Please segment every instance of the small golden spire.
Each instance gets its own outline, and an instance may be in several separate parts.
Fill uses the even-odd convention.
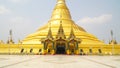
[[[52,34],[51,28],[51,24],[50,22],[49,27],[47,38],[49,38],[53,39]]]
[[[76,38],[75,34],[74,33],[73,26],[71,22],[71,31],[69,36],[69,40],[71,38]]]
[[[60,25],[58,31],[56,38],[57,39],[61,39],[59,38],[63,39],[66,39],[66,37],[64,33],[64,30],[62,25],[62,21],[60,21]]]
[[[58,5],[60,3],[65,3],[65,0],[57,0]]]

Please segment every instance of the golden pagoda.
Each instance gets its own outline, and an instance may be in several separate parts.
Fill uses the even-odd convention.
[[[76,37],[81,39],[82,40],[81,44],[97,44],[95,43],[100,44],[104,44],[103,42],[98,39],[93,35],[85,31],[86,30],[76,24],[75,23],[72,19],[70,14],[69,10],[66,5],[65,0],[58,0],[56,5],[52,13],[52,15],[50,19],[47,24],[40,28],[34,33],[29,35],[23,40],[23,44],[41,44],[41,40],[39,39],[44,38],[47,36],[49,29],[49,25],[51,22],[51,26],[52,36],[55,38],[57,34],[60,24],[61,20],[62,22],[62,24],[64,32],[66,37],[70,37],[69,36],[71,29],[71,25],[73,26],[73,30],[75,34]]]
[[[49,54],[68,54],[87,55],[120,55],[120,44],[117,44],[113,38],[110,44],[105,44],[105,43],[101,41],[93,35],[89,33],[84,29],[76,24],[75,23],[72,19],[70,14],[69,10],[66,5],[65,0],[57,0],[57,3],[52,13],[52,15],[50,19],[47,24],[42,27],[39,28],[36,32],[29,35],[23,40],[21,42],[20,39],[18,44],[14,44],[13,40],[12,39],[12,31],[10,31],[10,39],[9,39],[7,44],[2,43],[2,41],[0,41],[0,54],[26,54],[24,55],[33,54],[44,54],[42,55]]]

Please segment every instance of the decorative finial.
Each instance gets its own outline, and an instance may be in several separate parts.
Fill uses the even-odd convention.
[[[9,32],[10,36],[10,40],[12,40],[12,30],[11,28]]]
[[[10,44],[14,44],[14,42],[12,38],[12,28],[9,32],[10,37],[9,38],[7,43]]]
[[[10,34],[11,35],[12,35],[12,31],[11,28],[9,32]]]
[[[65,3],[65,0],[58,0],[57,3]]]
[[[111,29],[111,37],[113,41],[113,31]]]

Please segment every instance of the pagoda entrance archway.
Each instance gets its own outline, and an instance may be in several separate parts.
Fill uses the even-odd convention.
[[[57,43],[56,46],[56,54],[65,54],[66,52],[66,47],[65,43]]]

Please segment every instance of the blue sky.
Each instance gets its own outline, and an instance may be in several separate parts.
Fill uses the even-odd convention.
[[[8,38],[9,34],[9,30],[12,29],[13,31],[13,38],[17,43],[18,39],[22,39],[21,40],[23,39],[29,34],[33,33],[40,27],[47,23],[48,20],[50,19],[52,11],[55,5],[57,0],[0,0],[0,40],[4,40],[5,43]],[[119,42],[120,42],[120,0],[66,0],[67,5],[71,13],[72,17],[72,18],[75,22],[77,24],[80,26],[81,26],[88,32],[95,35],[97,37],[101,40],[105,40],[105,42],[108,42],[110,38],[111,39],[110,35],[110,31],[113,30],[114,34],[114,38]]]

